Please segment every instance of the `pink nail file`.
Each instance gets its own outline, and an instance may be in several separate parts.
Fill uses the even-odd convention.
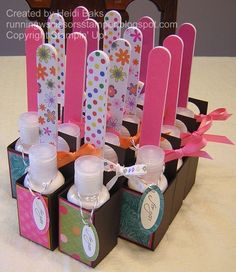
[[[110,62],[107,54],[102,51],[98,50],[93,52],[88,56],[87,63],[87,68],[86,91],[86,99],[85,122],[85,143],[88,143],[92,144],[98,148],[103,148],[105,141],[106,124],[107,108],[107,94],[108,88],[109,66]]]
[[[179,91],[179,87],[181,71],[182,64],[183,46],[183,42],[181,38],[176,35],[169,35],[164,41],[163,46],[167,48],[169,51],[171,55],[171,63],[170,68],[169,81],[167,91],[165,109],[164,120],[164,124],[166,125],[170,125],[174,126],[176,118],[176,111],[178,99]]]
[[[168,83],[170,66],[171,56],[169,52],[166,48],[160,46],[152,49],[149,55],[147,71],[145,96],[143,113],[143,117],[141,131],[140,142],[140,146],[147,145],[154,145],[159,146],[160,144],[161,129],[163,121],[163,116],[165,104],[167,88]]]
[[[93,19],[87,19],[82,22],[82,26],[83,26],[80,31],[83,35],[84,34],[87,40],[87,56],[92,52],[99,49],[99,34],[100,36],[99,28],[99,24]]]
[[[186,23],[181,25],[178,31],[178,36],[183,40],[184,46],[183,54],[182,69],[180,83],[179,96],[178,103],[178,107],[185,107],[186,109],[188,102],[188,98],[190,81],[192,62],[193,57],[194,53],[196,36],[196,29],[192,24]]]
[[[130,64],[128,82],[126,94],[126,102],[125,113],[129,115],[136,115],[137,104],[138,94],[138,85],[139,81],[140,67],[142,48],[143,39],[141,30],[135,27],[130,27],[125,30],[124,35],[124,39],[125,39],[130,43],[131,47],[131,51]]]
[[[87,43],[86,39],[83,34],[76,32],[69,34],[67,41],[67,51],[66,74],[66,83],[65,88],[66,94],[65,99],[64,118],[64,122],[70,122],[81,123],[82,119],[83,96],[85,88],[85,73],[86,65],[87,47]]]
[[[104,32],[103,47],[103,51],[109,55],[109,52],[111,45],[113,42],[121,37],[121,16],[118,11],[112,10],[108,12],[107,12],[104,17]]]
[[[37,92],[38,88],[37,81],[37,72],[36,67],[37,69],[36,60],[36,52],[38,47],[44,43],[45,36],[43,30],[40,26],[36,25],[32,25],[32,26],[27,27],[25,32],[26,36],[25,46],[26,58],[26,62],[27,84],[27,95],[28,107],[28,111],[37,111]]]
[[[64,19],[60,14],[54,13],[49,16],[48,21],[48,43],[55,47],[58,57],[57,56],[58,66],[57,82],[58,94],[58,102],[61,106],[61,114],[60,119],[62,119],[62,107],[64,107],[65,87],[65,23]]]
[[[90,17],[89,12],[86,8],[82,6],[79,6],[74,9],[72,18],[73,24],[73,32],[81,32],[82,28],[82,22]]]
[[[141,31],[143,36],[143,43],[141,59],[140,79],[140,81],[141,81],[145,83],[146,79],[147,67],[148,60],[148,56],[151,50],[154,48],[155,44],[155,23],[153,19],[147,16],[143,16],[138,22],[138,27]],[[142,94],[145,90],[145,84],[144,87],[142,91]]]
[[[37,70],[38,92],[38,109],[40,136],[40,143],[49,143],[57,146],[58,129],[57,114],[58,116],[57,95],[57,64],[58,66],[57,57],[57,51],[52,45],[48,44],[42,44],[37,50]]]
[[[131,47],[129,42],[124,39],[118,39],[112,43],[109,56],[110,60],[110,74],[108,92],[108,110],[110,117],[107,123],[107,127],[115,129],[119,133],[121,129],[125,106],[125,100],[129,73],[130,61]]]

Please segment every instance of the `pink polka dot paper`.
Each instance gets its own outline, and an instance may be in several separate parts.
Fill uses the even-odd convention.
[[[105,143],[106,120],[107,110],[107,92],[108,88],[109,66],[110,62],[108,56],[102,51],[98,50],[93,52],[88,56],[87,63],[87,70],[86,93],[86,99],[85,122],[85,143],[90,143],[99,148],[103,147]]]
[[[58,86],[58,103],[62,106],[64,106],[65,86],[65,23],[64,19],[60,14],[54,13],[49,16],[48,21],[48,43],[55,47],[58,55],[57,59],[58,63],[57,88]]]
[[[103,46],[103,50],[105,53],[109,54],[109,51],[113,42],[121,37],[121,18],[120,14],[116,11],[112,10],[112,11],[107,12],[105,16],[104,17],[104,33]]]

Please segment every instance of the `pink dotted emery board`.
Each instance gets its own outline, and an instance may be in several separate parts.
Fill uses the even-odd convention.
[[[86,8],[82,6],[79,6],[74,9],[72,18],[73,24],[73,32],[81,32],[82,28],[82,22],[90,17],[89,12]]]
[[[178,31],[178,35],[183,41],[184,45],[183,56],[182,69],[180,83],[179,95],[178,104],[179,107],[185,107],[186,109],[188,102],[188,98],[190,81],[192,62],[193,57],[194,53],[196,36],[196,29],[192,24],[186,23],[181,25]]]
[[[152,49],[149,55],[147,71],[145,96],[143,112],[143,117],[141,131],[140,142],[140,146],[147,145],[153,145],[158,146],[160,145],[161,129],[163,121],[163,116],[165,104],[167,88],[169,76],[170,65],[171,57],[169,52],[166,48],[162,47],[157,47]]]
[[[66,75],[66,79],[65,92],[66,90],[64,113],[64,122],[70,122],[81,123],[82,119],[83,96],[85,87],[85,76],[87,49],[87,41],[83,34],[75,32],[68,36],[67,41],[67,52]]]
[[[129,42],[124,39],[118,39],[112,43],[109,55],[110,61],[110,74],[108,92],[108,111],[111,117],[108,119],[107,126],[114,129],[119,133],[122,126],[122,122],[124,113],[125,105],[125,99],[129,73],[130,61],[131,47]]]
[[[37,50],[37,70],[38,92],[38,110],[40,137],[40,143],[50,143],[57,147],[58,129],[58,125],[57,118],[58,114],[57,97],[58,90],[57,83],[57,64],[58,66],[57,57],[57,51],[52,45],[48,44],[42,44]]]
[[[20,186],[17,186],[17,205],[18,209],[19,221],[20,234],[24,237],[41,245],[45,247],[50,248],[50,243],[49,228],[46,229],[46,231],[40,231],[37,227],[35,223],[32,208],[33,202],[35,197],[31,194],[29,190]],[[48,203],[47,202],[47,198],[43,197],[44,200],[47,208]]]
[[[27,27],[25,32],[26,36],[25,44],[26,58],[26,62],[27,84],[27,95],[28,107],[28,111],[37,111],[37,91],[38,87],[37,82],[36,56],[36,52],[38,47],[44,43],[45,36],[43,30],[40,26],[36,25],[32,25],[32,26]]]
[[[58,66],[57,82],[58,94],[58,102],[62,107],[64,106],[65,88],[65,23],[64,19],[60,14],[54,13],[49,16],[48,21],[48,43],[55,47],[57,51],[58,57],[57,56]]]
[[[138,22],[138,27],[141,31],[143,36],[143,43],[141,59],[140,79],[141,81],[145,83],[146,79],[147,67],[148,60],[148,56],[151,50],[154,48],[155,44],[155,23],[153,19],[147,16],[143,16]],[[142,93],[145,92],[145,84],[144,87],[142,91]]]
[[[125,39],[130,43],[131,47],[131,55],[130,62],[129,75],[127,87],[126,98],[126,105],[125,110],[126,114],[136,115],[136,111],[138,95],[138,88],[140,69],[142,46],[143,39],[141,30],[135,27],[130,27],[125,30],[124,35],[124,39]]]
[[[85,143],[89,143],[92,144],[98,148],[103,148],[105,141],[106,124],[107,106],[107,92],[108,88],[109,66],[110,62],[107,54],[102,51],[97,50],[93,52],[88,56],[87,65],[86,95],[86,100],[85,123]]]
[[[164,122],[162,122],[166,125],[170,125],[174,126],[176,118],[176,111],[178,99],[179,91],[179,87],[181,71],[182,64],[183,46],[183,42],[181,38],[176,35],[169,35],[164,41],[163,46],[167,48],[169,51],[171,55],[171,63],[170,68],[169,81],[167,91],[166,102],[165,107]]]
[[[87,55],[88,55],[92,52],[99,49],[99,37],[100,39],[99,24],[93,19],[87,19],[82,22],[82,27],[80,31],[83,35],[84,34],[87,40]]]
[[[103,51],[108,54],[112,43],[121,37],[121,15],[116,11],[112,10],[108,12],[107,12],[104,17],[104,32],[103,47]]]

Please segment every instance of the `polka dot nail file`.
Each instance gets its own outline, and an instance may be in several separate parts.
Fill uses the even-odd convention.
[[[37,71],[38,93],[38,109],[40,136],[40,143],[49,143],[57,146],[57,116],[58,112],[57,99],[57,63],[57,53],[55,48],[51,45],[47,44],[42,44],[37,50]]]
[[[75,8],[72,15],[73,27],[73,32],[81,32],[82,30],[82,22],[89,18],[90,17],[89,12],[86,8],[82,6],[79,6]]]
[[[129,42],[123,39],[118,39],[112,43],[109,56],[110,60],[110,74],[108,90],[108,112],[110,113],[110,117],[107,123],[107,126],[114,129],[119,132],[121,128],[124,113],[125,105],[125,99],[129,73],[130,61],[131,47]]]
[[[93,52],[88,56],[87,63],[87,69],[86,92],[86,100],[85,123],[85,143],[90,143],[99,148],[103,147],[105,143],[106,120],[107,110],[107,94],[108,86],[109,70],[109,66],[110,62],[107,54],[102,51],[97,50]]]
[[[40,26],[36,25],[32,25],[32,26],[27,27],[25,32],[27,37],[25,41],[26,59],[27,84],[27,95],[28,107],[28,111],[37,111],[37,81],[36,60],[36,52],[38,47],[44,43],[44,39],[45,39],[43,30]]]
[[[58,55],[57,57],[58,65],[57,85],[58,91],[58,103],[62,106],[64,106],[65,86],[65,23],[64,19],[60,14],[54,13],[49,16],[48,21],[48,43],[55,47],[56,50]]]
[[[108,54],[112,43],[121,37],[121,18],[120,14],[116,11],[112,10],[112,11],[107,12],[105,16],[104,17],[104,32],[103,47],[103,51]]]
[[[130,43],[131,47],[131,54],[130,65],[126,97],[126,108],[125,110],[126,114],[136,115],[136,112],[138,93],[138,85],[139,81],[140,67],[142,48],[142,42],[143,40],[142,33],[138,28],[134,27],[130,27],[125,30],[124,35],[124,39],[125,39]]]

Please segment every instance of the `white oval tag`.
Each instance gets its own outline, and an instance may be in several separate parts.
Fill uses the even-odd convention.
[[[97,234],[96,230],[93,225],[84,225],[82,232],[82,243],[84,251],[87,256],[89,260],[93,261],[97,258],[99,250],[99,243]]]
[[[157,229],[161,222],[163,216],[164,208],[164,199],[163,195],[158,187],[154,185],[152,185],[146,189],[141,199],[139,206],[139,213],[141,226],[144,230],[149,232],[151,233],[153,232]]]
[[[45,229],[47,226],[47,221],[48,215],[47,211],[45,207],[45,205],[39,197],[35,197],[33,201],[33,203],[32,208],[34,221],[38,229],[41,231],[45,230]]]

